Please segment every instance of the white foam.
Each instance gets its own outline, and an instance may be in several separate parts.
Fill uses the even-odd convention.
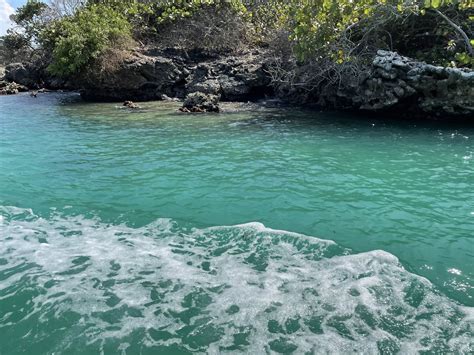
[[[129,336],[140,330],[145,333],[139,341],[147,346],[183,343],[188,349],[217,354],[233,344],[235,334],[244,329],[248,331],[248,344],[236,349],[248,353],[262,353],[272,350],[297,349],[297,354],[307,351],[348,353],[352,352],[375,353],[382,349],[410,353],[419,351],[474,352],[473,335],[474,320],[472,308],[462,307],[437,292],[427,280],[404,270],[395,256],[383,251],[352,254],[332,242],[288,232],[270,229],[257,222],[236,226],[224,226],[183,231],[170,219],[160,219],[145,227],[133,228],[123,225],[109,225],[94,219],[55,216],[49,219],[36,217],[30,210],[3,208],[4,222],[0,229],[0,261],[0,276],[15,267],[17,271],[8,277],[0,277],[0,290],[4,299],[15,296],[14,288],[23,283],[40,291],[32,300],[31,311],[20,321],[28,323],[31,317],[32,343],[47,336],[35,327],[34,315],[40,315],[39,321],[47,322],[52,310],[59,320],[72,311],[79,319],[65,333],[61,350],[65,352],[81,345],[81,341],[102,346],[113,339],[117,342],[117,352],[131,346]],[[17,311],[13,310],[0,318],[0,332],[25,324],[19,324]],[[153,329],[166,331],[177,338],[160,341],[153,337]]]
[[[454,268],[449,268],[447,271],[452,274],[456,275],[460,275],[462,274],[461,270]]]
[[[257,232],[265,232],[275,234],[281,234],[301,238],[309,238],[306,235],[298,233],[282,230],[274,229],[266,227],[263,223],[259,222],[248,222],[248,223],[231,226],[224,226],[212,227],[208,228],[209,230],[227,228],[247,228],[252,229]],[[322,243],[331,244],[336,244],[334,241],[312,237],[310,237],[314,243],[315,240]]]

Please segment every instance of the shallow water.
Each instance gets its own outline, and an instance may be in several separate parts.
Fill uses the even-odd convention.
[[[145,103],[140,112],[130,112],[112,104],[85,104],[71,94],[47,94],[34,99],[27,96],[0,97],[0,353],[147,353],[228,352],[263,353],[347,352],[384,353],[445,352],[469,353],[474,351],[474,189],[474,126],[420,122],[414,123],[251,105],[236,109],[230,106],[221,115],[179,115],[175,103]]]

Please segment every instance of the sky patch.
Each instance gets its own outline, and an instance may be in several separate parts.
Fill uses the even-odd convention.
[[[0,36],[6,34],[7,28],[11,27],[12,23],[9,18],[10,15],[14,13],[14,9],[12,5],[8,2],[5,0],[0,0]]]

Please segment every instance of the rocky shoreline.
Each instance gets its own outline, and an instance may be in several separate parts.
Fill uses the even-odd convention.
[[[6,66],[4,82],[0,82],[0,94],[13,94],[28,88],[36,90],[40,88],[79,90],[83,99],[91,101],[121,101],[128,100],[141,101],[177,98],[185,102],[182,112],[219,112],[218,101],[232,101],[243,102],[275,97],[286,100],[285,96],[275,92],[268,69],[272,64],[271,56],[263,50],[246,51],[238,55],[217,56],[163,51],[148,50],[135,52],[119,64],[111,75],[92,74],[81,77],[72,83],[49,76],[45,71],[29,65],[14,63]],[[393,52],[380,50],[363,76],[351,81],[341,89],[323,90],[316,102],[296,102],[300,104],[314,104],[320,107],[375,112],[399,113],[406,116],[474,118],[474,70],[439,67],[416,61]]]
[[[333,100],[348,102],[348,108],[371,111],[390,110],[410,112],[426,115],[432,117],[445,115],[452,116],[463,116],[474,115],[474,71],[470,70],[435,66],[413,60],[393,52],[379,50],[373,62],[371,70],[361,82],[353,84],[350,89],[335,93]]]

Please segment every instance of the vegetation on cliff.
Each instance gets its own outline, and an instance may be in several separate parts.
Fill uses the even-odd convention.
[[[474,67],[474,8],[472,0],[370,0],[346,1],[318,0],[311,1],[291,0],[244,1],[202,0],[132,0],[128,1],[112,0],[56,0],[46,3],[36,0],[29,0],[11,17],[16,26],[0,39],[0,56],[3,62],[23,61],[27,60],[40,62],[55,76],[72,78],[83,75],[94,68],[103,72],[114,71],[115,64],[125,59],[131,50],[139,48],[172,48],[181,50],[184,56],[191,52],[210,53],[235,53],[245,48],[265,47],[274,58],[270,71],[276,89],[310,93],[324,85],[344,85],[342,78],[359,76],[379,49],[393,50],[405,55],[439,65],[457,67]]]

